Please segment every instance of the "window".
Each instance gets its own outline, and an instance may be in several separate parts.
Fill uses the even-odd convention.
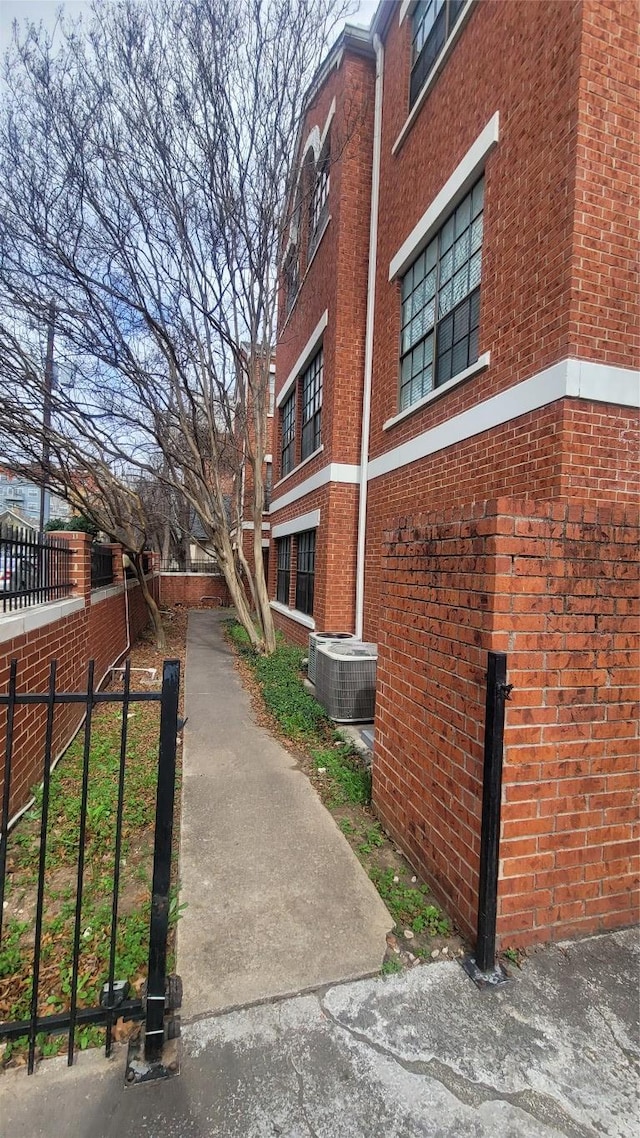
[[[282,406],[282,440],[281,463],[281,477],[287,474],[293,469],[295,458],[295,414],[296,408],[295,389]]]
[[[290,579],[291,547],[291,537],[284,537],[276,541],[277,555],[277,577],[276,598],[279,603],[289,605]]]
[[[296,601],[295,606],[298,611],[311,615],[313,614],[314,582],[315,545],[316,530],[302,532],[297,539]]]
[[[302,396],[302,416],[301,461],[317,450],[321,442],[321,419],[323,372],[323,352],[322,347],[303,374],[301,382]]]
[[[272,485],[272,463],[266,463],[264,490],[264,512],[268,512],[271,503]]]
[[[284,270],[285,304],[285,318],[288,317],[297,296],[299,285],[299,265],[297,249],[292,248],[289,253],[286,260]]]
[[[483,217],[483,198],[484,180],[482,177],[449,217],[436,235],[402,278],[402,319],[401,340],[400,411],[412,405],[438,386],[467,368],[478,359],[478,344]]]
[[[411,62],[410,107],[414,104],[440,53],[452,32],[466,0],[418,0],[412,16],[412,47]]]
[[[328,212],[328,198],[330,183],[330,151],[328,141],[320,157],[315,174],[310,204],[310,226],[309,259],[314,251]]]
[[[274,415],[275,399],[275,372],[271,369],[269,373],[268,390],[268,415]]]

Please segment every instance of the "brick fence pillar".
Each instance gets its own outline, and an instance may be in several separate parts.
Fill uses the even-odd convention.
[[[62,531],[55,534],[56,538],[61,538],[67,541],[72,554],[70,570],[70,578],[72,582],[72,595],[79,597],[84,597],[85,605],[90,603],[91,585],[91,549],[92,539],[90,534],[79,531]]]
[[[123,557],[123,546],[119,543],[107,543],[111,549],[112,553],[113,584],[121,584],[124,580],[125,574],[122,557]]]

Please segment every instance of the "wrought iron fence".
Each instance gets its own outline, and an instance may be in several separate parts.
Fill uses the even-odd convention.
[[[193,573],[215,575],[220,575],[220,570],[217,560],[213,559],[202,559],[198,560],[190,560],[188,563],[180,564],[173,560],[161,562],[161,573]]]
[[[0,526],[0,612],[11,612],[33,605],[57,600],[69,595],[72,587],[71,576],[71,563],[72,553],[66,540],[49,533],[42,534],[9,526]]]
[[[114,578],[113,561],[113,549],[109,546],[94,542],[91,547],[91,588],[95,589],[106,586],[112,583]]]
[[[172,1014],[181,1004],[181,985],[178,977],[167,976],[167,950],[172,841],[175,794],[180,664],[176,659],[164,661],[161,692],[130,690],[130,661],[125,665],[122,691],[96,691],[94,686],[95,662],[89,661],[86,691],[62,693],[56,686],[57,661],[51,661],[47,692],[34,693],[18,691],[18,660],[11,660],[8,689],[0,694],[0,709],[6,708],[4,779],[0,818],[0,953],[3,947],[3,916],[7,882],[11,869],[7,853],[12,775],[20,709],[24,705],[38,705],[47,709],[43,729],[42,786],[37,798],[40,816],[40,834],[34,871],[36,886],[29,1019],[0,1021],[0,1041],[25,1037],[28,1042],[28,1073],[33,1073],[38,1033],[68,1033],[68,1065],[73,1063],[76,1029],[90,1024],[106,1026],[106,1054],[110,1055],[115,1019],[144,1021],[144,1034],[127,1067],[127,1082],[140,1082],[175,1072],[176,1063],[163,1070],[163,1047],[176,1036],[180,1027]],[[127,981],[116,979],[116,959],[125,785],[127,766],[129,709],[132,703],[159,701],[160,713],[151,912],[148,939],[148,973],[143,997],[129,998]],[[82,783],[78,807],[72,959],[67,1008],[52,1015],[41,1012],[50,1002],[43,990],[43,919],[47,902],[48,848],[52,835],[49,811],[51,796],[51,768],[56,708],[73,703],[84,707]],[[99,1006],[83,1007],[80,990],[83,896],[85,881],[85,841],[91,821],[88,811],[92,738],[92,716],[96,706],[105,703],[120,705],[121,713],[118,778],[113,819],[113,865],[109,870],[111,902],[109,958]]]
[[[142,568],[145,576],[152,572],[153,566],[153,555],[151,551],[144,550],[141,555],[142,563]],[[136,573],[133,565],[129,562],[125,564],[125,575],[127,579],[136,579]]]

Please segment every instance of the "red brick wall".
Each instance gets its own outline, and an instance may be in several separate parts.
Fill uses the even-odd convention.
[[[436,514],[399,519],[385,534],[379,651],[373,801],[384,823],[447,902],[463,930],[473,936],[476,920],[486,656],[489,649],[506,651],[513,696],[507,707],[498,931],[502,944],[523,944],[630,924],[638,915],[638,601],[638,507],[600,507],[503,499]]]
[[[514,683],[513,703],[508,705],[505,745],[506,752],[499,920],[503,942],[526,943],[624,926],[638,919],[640,851],[638,705],[640,678],[639,629],[639,514],[637,505],[595,507],[560,503],[517,506],[504,502],[495,507],[501,529],[496,539],[496,627],[501,629],[499,646],[508,652],[510,682]]]
[[[484,0],[477,4],[397,154],[390,153],[407,116],[410,60],[410,20],[391,20],[385,43],[384,91],[375,323],[377,331],[374,347],[371,452],[374,456],[568,356],[573,229],[572,194],[574,175],[581,32],[581,3]],[[387,280],[390,261],[495,112],[500,112],[500,140],[486,164],[480,339],[480,352],[491,351],[490,369],[383,433],[382,423],[397,412],[400,316],[399,283]],[[486,61],[500,57],[500,67],[488,66]]]
[[[376,640],[380,608],[382,535],[390,520],[404,514],[421,512],[426,502],[433,509],[504,495],[545,499],[568,496],[580,501],[605,504],[609,502],[637,502],[639,488],[640,418],[637,411],[606,404],[591,404],[581,400],[559,400],[538,411],[531,412],[370,482],[368,492],[365,610],[365,639]]]
[[[640,367],[640,317],[637,248],[639,207],[637,157],[640,150],[640,135],[638,109],[638,60],[640,52],[638,5],[632,0],[583,0],[578,116],[570,330],[570,354],[626,367]]]
[[[107,669],[125,651],[127,639],[123,593],[109,595],[109,589],[100,591],[105,599],[91,605],[89,543],[87,535],[66,535],[75,550],[73,561],[77,595],[85,600],[85,606],[67,616],[9,640],[0,641],[0,690],[7,691],[11,659],[18,659],[17,686],[19,692],[45,692],[48,688],[51,660],[58,660],[56,687],[58,691],[86,691],[88,660],[95,659],[95,683],[101,681]],[[45,708],[41,706],[19,706],[15,711],[10,808],[11,815],[28,800],[32,786],[41,780],[44,755]],[[82,714],[82,708],[74,705],[61,705],[56,708],[54,721],[53,754],[57,754],[68,741]],[[147,624],[146,608],[139,585],[132,585],[128,591],[131,640],[135,641]],[[0,772],[0,795],[4,784],[4,746],[6,727],[6,708],[0,708],[0,735],[3,751],[3,766]],[[149,578],[149,587],[157,599],[157,578]],[[121,577],[121,561],[114,558],[114,567]]]
[[[276,360],[276,391],[281,388],[322,315],[328,309],[328,322],[323,341],[324,372],[323,385],[322,453],[288,476],[272,493],[275,501],[331,462],[357,464],[360,460],[361,414],[364,369],[364,342],[366,309],[375,69],[373,60],[347,52],[339,68],[333,70],[308,113],[301,137],[305,138],[315,125],[322,133],[332,100],[336,98],[336,111],[331,128],[332,163],[328,210],[331,218],[287,322],[282,309]],[[314,616],[317,628],[334,627],[350,631],[355,624],[354,599],[358,494],[355,485],[335,484],[312,492],[269,517],[273,526],[320,508],[321,518],[316,540],[316,570]],[[275,623],[296,643],[307,644],[308,630],[276,612]],[[281,417],[277,411],[274,450],[274,478],[280,475]],[[272,544],[270,571],[270,595],[275,598],[276,552]],[[294,537],[291,596],[295,598],[295,541]]]
[[[198,606],[202,601],[203,596],[216,598],[212,603],[227,606],[231,604],[228,588],[223,576],[191,573],[162,573],[159,578],[160,584],[160,602],[163,607],[169,607],[176,604],[181,604],[189,607]]]

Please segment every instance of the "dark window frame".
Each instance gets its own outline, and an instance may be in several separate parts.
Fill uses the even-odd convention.
[[[294,384],[292,392],[283,403],[281,409],[281,424],[282,432],[281,455],[281,477],[283,477],[294,469],[295,464],[296,422],[296,392],[297,384]]]
[[[328,215],[328,204],[330,189],[330,142],[328,138],[324,145],[314,172],[314,180],[309,205],[309,244],[308,261],[312,257],[318,244],[319,238]]]
[[[401,311],[399,392],[398,397],[399,411],[407,410],[431,392],[476,362],[479,355],[479,322],[482,261],[484,198],[484,172],[464,197],[449,213],[427,246],[417,255],[400,280]]]
[[[313,615],[315,567],[316,530],[312,529],[298,534],[296,541],[296,585],[295,606],[296,610],[311,616]]]
[[[321,444],[321,425],[324,369],[323,356],[323,347],[321,346],[303,372],[300,378],[301,400],[302,411],[301,418],[301,462],[317,451]]]
[[[418,0],[411,15],[411,65],[409,107],[413,107],[421,91],[432,72],[441,52],[447,43],[458,21],[467,0]]]
[[[291,548],[292,543],[290,535],[276,540],[277,563],[276,576],[276,599],[278,602],[289,606],[290,592]]]

